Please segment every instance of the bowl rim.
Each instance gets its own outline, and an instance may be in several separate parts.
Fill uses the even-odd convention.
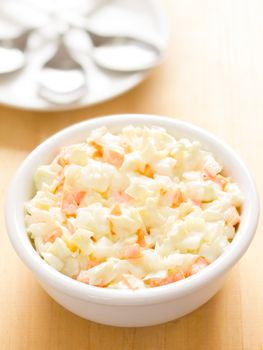
[[[223,274],[237,262],[246,251],[252,240],[256,230],[259,214],[259,199],[254,182],[247,168],[233,150],[227,145],[212,134],[190,123],[172,118],[158,115],[136,114],[117,114],[89,119],[65,128],[48,138],[34,149],[21,164],[11,182],[6,196],[5,207],[5,220],[9,238],[17,254],[29,269],[34,273],[41,284],[56,289],[69,296],[99,304],[120,305],[141,305],[159,303],[181,297],[196,291]],[[155,288],[141,289],[135,291],[125,290],[118,290],[107,288],[100,288],[81,283],[59,272],[47,264],[37,253],[30,242],[25,229],[23,219],[25,214],[21,215],[21,203],[15,201],[20,190],[21,179],[25,181],[31,177],[31,183],[33,174],[32,164],[41,158],[41,154],[52,151],[56,147],[67,144],[66,140],[73,136],[78,138],[86,132],[104,125],[113,128],[121,128],[128,124],[141,125],[155,125],[164,127],[169,132],[171,130],[185,132],[185,138],[194,135],[199,139],[203,140],[219,150],[218,154],[226,156],[233,166],[237,167],[239,173],[243,176],[243,180],[249,194],[242,215],[242,219],[235,238],[223,254],[211,264],[197,274],[175,283]],[[23,227],[23,235],[20,234]]]

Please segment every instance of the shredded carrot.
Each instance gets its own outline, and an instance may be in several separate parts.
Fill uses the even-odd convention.
[[[173,208],[177,208],[183,201],[183,195],[180,189],[178,189],[175,194],[174,197],[173,202],[171,206]]]
[[[56,239],[62,235],[62,230],[60,228],[56,228],[52,233],[45,241],[48,242],[54,243]]]
[[[204,257],[198,257],[195,261],[190,267],[186,273],[186,277],[190,276],[200,271],[207,266],[208,266],[209,263],[208,262]]]
[[[87,260],[87,269],[89,269],[94,267],[100,264],[99,263],[99,262],[95,260]]]
[[[120,168],[123,162],[124,158],[124,153],[121,153],[117,151],[110,149],[105,148],[104,151],[103,157],[105,161],[117,167],[118,168]]]
[[[136,242],[142,247],[146,247],[147,245],[146,241],[145,240],[145,234],[143,230],[141,229],[139,229],[136,234],[137,234],[137,240]]]
[[[153,178],[154,177],[154,173],[153,169],[150,164],[146,164],[144,168],[143,173],[144,175],[150,178]]]
[[[126,259],[132,259],[137,258],[141,256],[140,252],[140,248],[138,244],[134,244],[132,245],[126,246],[123,251],[123,258]]]
[[[94,141],[91,141],[90,144],[94,149],[94,151],[93,156],[96,157],[102,157],[103,155],[103,147]]]
[[[161,286],[172,283],[176,282],[185,278],[184,274],[181,270],[177,270],[175,271],[164,278],[154,278],[150,279],[148,283],[149,283],[150,287],[154,287]]]
[[[111,211],[111,214],[116,216],[120,216],[122,212],[121,211],[120,205],[117,203],[115,203],[115,204]]]
[[[192,199],[193,204],[199,207],[201,207],[202,201],[198,200],[194,200]]]
[[[64,193],[62,197],[61,209],[64,214],[70,216],[75,216],[78,206],[74,197],[73,194],[68,193]]]
[[[79,206],[84,197],[85,197],[86,193],[85,191],[79,191],[75,196],[75,200],[78,206]]]

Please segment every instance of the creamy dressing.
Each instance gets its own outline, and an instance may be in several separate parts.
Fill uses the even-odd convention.
[[[242,204],[242,196],[237,184],[230,179],[222,175],[223,167],[210,152],[203,150],[199,142],[182,139],[176,139],[161,128],[137,128],[128,125],[118,134],[112,134],[105,127],[92,131],[85,142],[64,147],[50,164],[39,167],[35,174],[36,191],[34,196],[26,205],[25,219],[28,233],[34,242],[37,251],[42,258],[55,269],[81,282],[100,287],[123,289],[134,289],[155,287],[179,281],[200,271],[222,254],[234,238],[239,219],[239,209]]]

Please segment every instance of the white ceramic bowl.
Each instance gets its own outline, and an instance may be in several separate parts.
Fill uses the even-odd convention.
[[[254,235],[258,221],[259,209],[259,202],[254,183],[247,169],[231,149],[212,135],[197,127],[177,120],[160,116],[142,115],[116,115],[88,120],[63,130],[48,139],[40,145],[27,157],[18,170],[11,184],[7,197],[5,209],[6,221],[9,237],[18,255],[33,273],[48,294],[67,309],[80,316],[93,321],[114,326],[147,326],[166,322],[180,317],[194,310],[210,299],[219,289],[222,285],[227,273],[246,251]],[[222,256],[202,271],[184,280],[165,286],[137,291],[104,289],[84,284],[74,280],[58,272],[48,265],[37,253],[32,246],[26,232],[24,221],[24,203],[33,195],[33,175],[38,166],[49,162],[61,146],[84,140],[86,136],[92,129],[105,125],[112,131],[117,131],[129,124],[150,126],[154,125],[163,126],[173,135],[200,141],[205,149],[210,151],[223,162],[226,171],[239,185],[245,197],[240,224],[234,240]]]

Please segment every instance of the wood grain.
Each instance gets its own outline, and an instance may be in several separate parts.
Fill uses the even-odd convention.
[[[5,192],[11,177],[20,163],[33,148],[51,134],[64,127],[87,118],[109,114],[134,112],[160,114],[192,122],[214,133],[234,148],[242,157],[254,175],[261,195],[263,190],[263,167],[262,163],[263,136],[263,2],[259,0],[168,0],[168,11],[171,21],[171,42],[167,61],[152,73],[148,79],[134,90],[114,100],[95,107],[62,113],[40,113],[17,110],[5,107],[0,107],[0,199],[2,205]],[[155,327],[139,329],[125,329],[102,326],[82,319],[66,311],[49,298],[17,257],[10,245],[5,230],[3,214],[1,209],[0,254],[0,350],[62,349],[153,350],[191,349],[212,350],[263,350],[263,253],[262,220],[250,249],[230,274],[223,289],[208,303],[193,313],[179,320]]]

